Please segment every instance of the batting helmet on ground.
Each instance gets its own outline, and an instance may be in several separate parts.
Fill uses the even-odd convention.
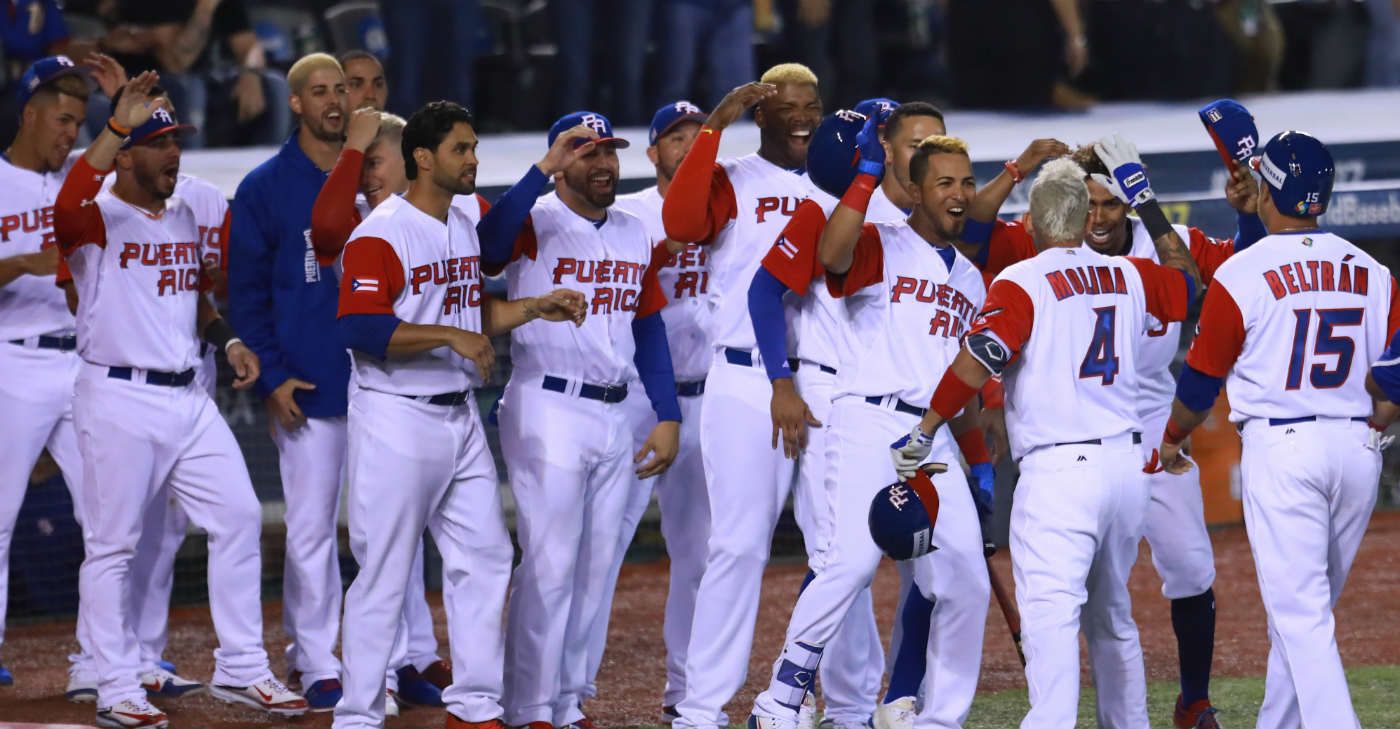
[[[920,471],[907,481],[897,481],[880,490],[872,501],[868,518],[868,523],[872,539],[886,555],[897,561],[916,558],[937,549],[932,543],[932,531],[938,517],[939,501],[937,492],[930,479],[931,475],[948,471],[943,463],[930,463],[922,465]]]
[[[1261,156],[1252,159],[1251,164],[1265,180],[1276,208],[1282,214],[1294,217],[1314,217],[1325,213],[1331,195],[1334,179],[1334,164],[1332,156],[1324,144],[1314,137],[1304,132],[1291,130],[1277,134],[1268,141]]]
[[[807,157],[807,168],[810,179],[821,189],[832,196],[840,198],[854,180],[858,155],[856,136],[866,124],[867,117],[851,110],[841,109],[826,117],[814,132],[808,146]]]

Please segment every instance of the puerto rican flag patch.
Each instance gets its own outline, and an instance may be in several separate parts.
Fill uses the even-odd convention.
[[[375,278],[353,278],[350,283],[351,292],[360,292],[375,293],[379,292],[379,280]]]

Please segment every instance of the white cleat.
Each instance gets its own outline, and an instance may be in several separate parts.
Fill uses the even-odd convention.
[[[143,675],[141,679],[141,684],[150,697],[159,697],[177,699],[188,695],[202,693],[205,686],[199,682],[183,678],[163,668],[158,667],[153,671]]]
[[[873,718],[874,729],[912,729],[917,712],[915,697],[910,696],[900,698],[895,701],[878,705]]]
[[[74,703],[95,703],[97,699],[97,681],[95,677],[70,672],[69,679],[64,695],[65,700]]]
[[[385,713],[385,717],[396,717],[400,716],[401,710],[394,691],[390,690],[386,690]]]
[[[804,699],[799,709],[796,721],[797,729],[819,729],[820,722],[818,715],[815,697],[809,692]]]
[[[131,699],[122,701],[110,707],[98,708],[96,714],[96,722],[98,726],[110,729],[165,729],[168,725],[167,715],[143,699]]]
[[[274,677],[270,677],[246,687],[240,687],[211,684],[208,690],[211,696],[228,703],[239,703],[261,709],[273,714],[283,716],[298,716],[307,712],[308,705],[304,697],[292,691]]]
[[[799,725],[795,722],[791,720],[776,719],[771,717],[761,716],[751,714],[748,719],[747,724],[747,729],[799,729]]]

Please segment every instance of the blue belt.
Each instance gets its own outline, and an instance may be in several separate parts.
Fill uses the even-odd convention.
[[[1307,422],[1316,422],[1319,416],[1304,416],[1293,418],[1269,418],[1268,422],[1270,426],[1281,426]],[[1351,420],[1361,422],[1368,422],[1370,418],[1363,416],[1350,418]]]
[[[580,383],[577,394],[578,397],[609,403],[617,403],[625,400],[628,394],[628,385],[600,385],[585,383]],[[543,389],[560,393],[568,394],[569,381],[563,378],[545,375],[541,384]]]
[[[808,362],[809,365],[818,367],[821,372],[832,375],[836,375],[838,372],[837,368],[814,362]],[[789,362],[790,369],[795,372],[799,369],[802,361],[795,359],[790,359]]]
[[[926,414],[927,409],[916,406],[906,402],[901,399],[893,399],[892,408],[898,412],[914,415],[922,418]],[[886,401],[884,397],[878,396],[871,396],[863,399],[869,404],[877,406],[886,407]]]
[[[145,371],[145,384],[172,387],[182,387],[190,385],[194,381],[195,370],[191,368],[180,372],[169,372],[150,370]],[[132,381],[134,376],[133,367],[109,367],[108,376],[110,378]]]
[[[723,349],[727,363],[748,367],[752,367],[754,363],[753,353],[748,350],[727,347]],[[837,374],[838,369],[818,363],[811,363],[819,368],[822,372],[833,375]],[[795,372],[799,369],[801,362],[796,359],[789,359],[788,364],[791,371]]]
[[[37,339],[37,348],[44,349],[51,349],[65,351],[71,351],[76,349],[76,335],[61,336],[41,335]],[[26,339],[13,339],[9,343],[22,346],[26,343]]]
[[[471,394],[470,390],[445,393],[429,396],[401,395],[401,396],[421,402],[439,406],[448,406],[453,407],[462,405],[469,401]]]
[[[1096,438],[1081,441],[1056,443],[1052,444],[1054,447],[1076,445],[1102,445],[1102,439]],[[1135,431],[1132,435],[1132,442],[1136,445],[1142,443],[1142,434]]]
[[[683,397],[694,397],[702,395],[705,390],[705,379],[685,382],[677,382],[677,395]]]

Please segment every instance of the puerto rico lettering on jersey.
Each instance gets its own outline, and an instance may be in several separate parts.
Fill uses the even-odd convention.
[[[679,253],[674,254],[668,253],[663,260],[663,268],[674,281],[669,292],[671,301],[702,296],[708,293],[709,287],[708,253],[704,246],[691,242]]]
[[[608,314],[615,311],[637,311],[643,275],[648,267],[644,263],[615,260],[590,260],[561,257],[556,262],[552,275],[554,284],[563,284],[566,279],[582,284],[594,284],[589,311],[590,315]],[[599,286],[599,284],[610,284],[624,284],[620,286]]]
[[[903,300],[910,300],[920,303],[936,303],[939,308],[931,319],[929,334],[955,338],[960,338],[967,330],[968,326],[977,312],[977,307],[959,290],[947,284],[909,276],[899,275],[890,287],[890,299],[892,303],[899,303]]]
[[[196,240],[187,242],[147,243],[126,242],[122,244],[118,259],[119,267],[125,269],[133,264],[161,268],[156,283],[157,295],[161,296],[188,291],[197,291],[201,289],[200,245]]]
[[[449,315],[459,310],[465,305],[471,307],[479,307],[482,302],[480,259],[479,255],[448,258],[433,263],[419,265],[410,269],[409,284],[413,295],[420,294],[424,285],[429,283],[439,286],[447,285],[443,302],[443,315]]]
[[[754,213],[756,222],[760,224],[765,223],[768,215],[776,212],[785,217],[791,217],[795,212],[798,206],[804,198],[789,196],[764,196],[757,198]]]
[[[54,211],[53,205],[49,205],[37,209],[0,216],[0,242],[10,242],[12,233],[18,232],[26,234],[43,231],[42,247],[54,244],[56,240],[52,230]]]

